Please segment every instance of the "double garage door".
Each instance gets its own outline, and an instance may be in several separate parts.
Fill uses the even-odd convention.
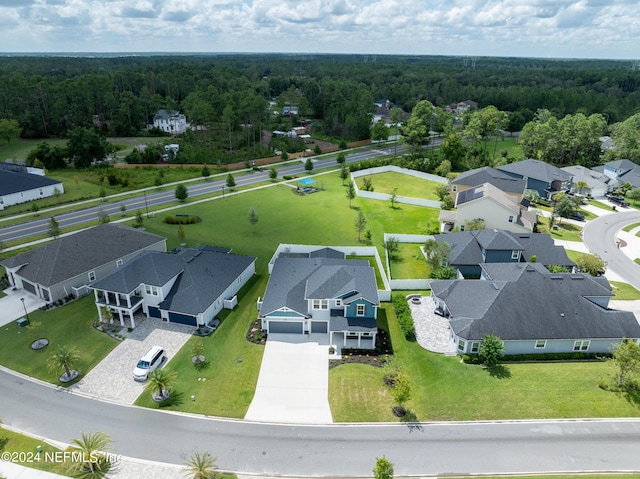
[[[197,321],[196,316],[181,314],[177,313],[169,312],[168,316],[170,322],[175,323],[188,325],[193,326],[197,326]],[[149,316],[156,318],[161,318],[161,313],[159,308],[155,307],[149,306],[148,311]]]
[[[303,334],[303,322],[269,321],[269,333]],[[328,333],[328,323],[324,322],[315,321],[311,323],[311,333]]]

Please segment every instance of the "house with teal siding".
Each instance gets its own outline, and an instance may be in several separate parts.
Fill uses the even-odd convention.
[[[274,262],[264,297],[257,303],[263,331],[268,334],[314,334],[325,335],[332,346],[374,349],[377,330],[377,311],[380,304],[374,270],[367,261],[346,259],[344,253],[330,248],[321,248],[309,253],[291,253],[282,252]]]

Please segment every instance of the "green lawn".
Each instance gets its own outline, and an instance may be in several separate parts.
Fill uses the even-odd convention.
[[[185,411],[193,413],[238,418],[244,417],[253,397],[263,354],[264,347],[247,341],[245,337],[251,323],[257,318],[256,303],[258,296],[263,295],[266,285],[266,276],[255,276],[238,294],[239,306],[233,311],[224,310],[217,317],[223,321],[219,328],[211,336],[202,339],[204,346],[204,354],[207,360],[203,368],[197,369],[191,362],[192,343],[199,338],[192,337],[174,358],[167,364],[166,369],[177,374],[172,395],[168,401],[160,406],[151,399],[149,393],[143,393],[137,400],[135,404],[148,407]],[[195,401],[190,400],[193,394]]]
[[[391,276],[392,279],[421,279],[430,277],[431,272],[420,249],[421,244],[400,243],[397,258],[390,262]]]
[[[585,253],[578,251],[566,249],[565,250],[569,259],[570,259],[575,262],[580,258],[585,255]]]
[[[626,226],[626,227],[623,228],[623,231],[628,232],[632,231],[631,230],[640,226],[640,222],[636,223],[634,223]]]
[[[524,159],[524,153],[521,146],[516,143],[516,137],[505,137],[502,139],[498,139],[497,143],[493,140],[489,140],[487,144],[487,151],[490,157],[493,158],[495,152],[494,166],[498,166],[506,164],[506,161],[503,155],[503,151],[506,151],[509,158],[515,159],[516,161]]]
[[[557,229],[552,229],[551,234],[552,238],[561,240],[582,242],[580,234],[583,228],[580,226],[568,223],[556,221],[553,227],[557,226]],[[549,232],[549,218],[545,217],[539,217],[539,232]]]
[[[401,196],[434,200],[439,199],[435,192],[436,187],[441,184],[433,181],[423,179],[409,175],[396,172],[386,172],[367,176],[371,181],[375,192],[392,194],[394,189],[397,188],[397,195]],[[357,179],[358,188],[363,189],[363,177]]]
[[[611,299],[618,300],[640,300],[640,292],[636,288],[631,285],[627,283],[615,281],[609,281],[613,289],[613,293],[616,295]]]
[[[28,328],[18,328],[15,321],[0,328],[0,364],[27,375],[59,385],[58,378],[59,374],[48,371],[47,364],[49,358],[59,345],[75,347],[80,357],[75,368],[80,372],[79,380],[85,375],[111,351],[119,342],[105,334],[97,331],[91,325],[97,317],[97,312],[92,294],[62,307],[46,311],[37,310],[29,314],[31,324],[40,322],[40,327],[35,331]],[[30,344],[37,338],[47,338],[50,342],[49,346],[39,351],[30,350]]]
[[[614,376],[614,367],[606,362],[509,363],[487,371],[482,366],[462,364],[458,357],[447,357],[425,351],[415,342],[406,341],[400,331],[391,304],[384,304],[380,312],[386,311],[394,350],[394,363],[411,377],[412,397],[406,408],[419,420],[484,420],[542,418],[615,417],[640,417],[640,393],[622,394],[607,392],[597,387],[599,379]],[[388,391],[382,382],[382,370],[374,367],[348,364],[330,370],[329,396],[334,420],[338,422],[363,421],[399,421],[390,412],[394,404]]]
[[[23,466],[64,476],[68,475],[70,464],[63,462],[46,462],[46,456],[53,457],[53,454],[63,451],[40,440],[21,434],[11,431],[0,426],[0,452],[19,453],[26,453],[22,456],[27,460],[26,462],[12,461]],[[38,454],[38,446],[42,446],[42,452]]]
[[[604,203],[596,200],[589,200],[589,204],[609,211],[613,211],[613,208],[611,204]]]

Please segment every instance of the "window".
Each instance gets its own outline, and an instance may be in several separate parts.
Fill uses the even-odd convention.
[[[150,285],[145,285],[145,292],[147,295],[158,296],[158,289],[156,286]]]
[[[339,299],[339,298],[335,300],[335,304],[337,307],[341,307],[342,305],[342,299]]]
[[[452,185],[452,192],[457,192],[457,185]]]
[[[588,340],[578,340],[574,342],[573,352],[574,351],[587,351],[591,342]]]
[[[363,304],[358,304],[356,310],[356,315],[359,316],[364,316],[365,314],[365,305]]]
[[[510,215],[508,221],[509,223],[513,223],[514,219],[514,216],[512,215]]]
[[[463,339],[459,339],[458,342],[458,350],[460,351],[464,351],[466,343],[467,342]]]
[[[119,267],[123,265],[123,261],[122,259],[118,259],[116,262],[116,267]]]
[[[465,228],[464,224],[461,224],[460,227],[460,231],[464,231],[465,229]]]
[[[544,349],[546,346],[546,340],[537,340],[535,344],[535,348],[538,349]]]
[[[511,259],[518,259],[519,257],[519,251],[515,250],[512,251]]]
[[[480,342],[472,342],[471,347],[471,353],[478,353],[480,345]]]
[[[44,193],[42,188],[39,188],[39,194],[42,195],[44,194],[42,193]]]
[[[95,271],[90,271],[88,274],[89,281],[95,281],[96,277]]]
[[[322,309],[323,310],[329,309],[328,308],[328,302],[329,301],[325,300],[314,299],[313,302],[312,308],[318,310]]]

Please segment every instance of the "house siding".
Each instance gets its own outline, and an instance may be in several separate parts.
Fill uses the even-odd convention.
[[[44,186],[24,191],[0,196],[0,209],[4,209],[6,207],[34,200],[54,196],[54,191],[56,188],[62,193],[64,193],[64,188],[62,183],[52,185]],[[40,190],[42,190],[42,194],[40,194]]]
[[[579,338],[575,339],[560,339],[546,340],[546,344],[545,348],[535,348],[536,340],[528,341],[504,341],[505,350],[505,354],[511,355],[526,354],[561,353],[569,353],[574,352],[573,348],[576,340],[583,340],[586,338]],[[614,344],[619,344],[622,340],[622,338],[615,339],[595,339],[589,340],[590,342],[588,350],[583,352],[594,353],[609,353]],[[544,338],[536,338],[540,340],[544,340]]]
[[[512,259],[512,250],[491,250],[486,252],[485,259],[485,263],[505,263],[512,262],[517,263],[520,258]]]
[[[513,211],[496,202],[491,198],[486,197],[458,206],[455,227],[461,228],[465,223],[465,221],[481,218],[485,220],[485,225],[487,229],[502,229],[518,233],[528,233],[532,231],[514,222],[509,222],[509,216],[513,216],[515,220],[518,215],[518,211]]]
[[[346,306],[345,311],[345,317],[357,317],[375,319],[376,317],[376,307],[372,304],[365,300],[361,299],[353,302]],[[365,305],[365,313],[362,317],[357,315],[357,305],[361,304]]]
[[[216,298],[206,310],[200,314],[198,314],[198,325],[205,325],[215,317],[223,308],[225,299],[229,299],[237,294],[237,293],[255,273],[255,261],[250,264],[232,284],[228,286],[222,294]]]

